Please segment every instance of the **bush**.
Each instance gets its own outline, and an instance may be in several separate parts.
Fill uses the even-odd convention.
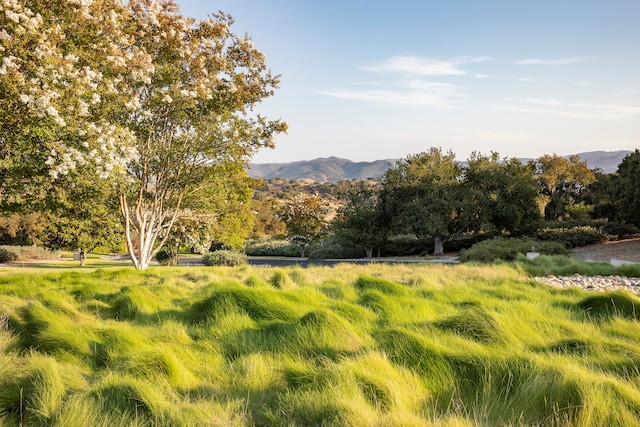
[[[60,258],[60,253],[42,247],[34,246],[0,246],[0,262],[6,262],[20,260],[45,260]]]
[[[171,252],[165,249],[161,249],[155,256],[156,261],[157,260],[160,265],[169,265],[174,266],[178,265],[179,256],[174,256]]]
[[[566,248],[570,248],[606,242],[613,237],[601,229],[590,225],[588,226],[577,226],[566,228],[546,228],[538,231],[535,235],[535,239],[546,241],[554,241],[563,244]]]
[[[601,225],[601,229],[606,233],[610,235],[615,236],[618,238],[638,233],[640,231],[633,225],[622,222],[614,221],[612,222],[605,222]]]
[[[252,242],[248,244],[245,249],[245,253],[250,256],[276,256],[299,257],[300,253],[300,248],[287,240],[277,239],[272,240]]]
[[[536,252],[546,255],[567,255],[567,250],[563,245],[557,242],[534,242],[528,239],[515,239],[495,238],[477,243],[470,248],[460,251],[458,258],[461,262],[481,262],[490,263],[498,260],[509,261],[515,260],[519,254],[524,254],[530,251],[532,243],[536,243]]]
[[[19,258],[17,251],[14,250],[10,247],[4,246],[0,246],[0,262],[6,262],[15,261]]]
[[[226,250],[217,251],[205,254],[202,257],[204,265],[209,266],[238,266],[245,265],[248,263],[246,255],[236,251]]]
[[[433,251],[433,243],[432,239],[420,239],[413,235],[397,235],[389,238],[387,243],[384,247],[384,254],[387,256],[403,256],[418,255],[426,251]]]
[[[341,245],[333,241],[327,241],[316,245],[312,245],[308,252],[308,259],[355,259],[364,257],[366,255],[364,250],[362,249],[351,247]]]

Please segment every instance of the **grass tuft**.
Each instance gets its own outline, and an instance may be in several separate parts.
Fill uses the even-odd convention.
[[[144,287],[140,286],[129,286],[121,288],[119,292],[113,299],[111,306],[112,314],[115,319],[132,320],[144,315],[149,315],[155,313],[158,308],[155,295],[150,291]]]
[[[282,270],[275,270],[269,281],[272,286],[278,289],[292,289],[296,287],[296,284],[286,272]]]
[[[464,337],[486,343],[501,343],[504,339],[500,327],[495,317],[482,307],[467,304],[462,312],[441,321],[435,323],[436,327],[451,331]]]
[[[361,291],[374,290],[386,295],[395,296],[403,296],[408,294],[408,290],[403,286],[397,283],[384,279],[363,275],[358,278],[354,284],[355,288]]]
[[[61,374],[63,368],[54,358],[31,352],[28,356],[4,371],[0,379],[0,414],[9,413],[16,419],[29,421],[35,425],[46,422],[51,419],[56,412],[66,393],[66,389]]]
[[[605,318],[620,317],[637,320],[640,316],[640,300],[627,291],[616,291],[614,292],[608,292],[589,295],[577,304],[580,309],[589,316],[599,318]]]
[[[187,316],[193,322],[199,322],[207,320],[218,320],[223,317],[232,314],[246,314],[254,320],[296,320],[301,309],[280,292],[268,289],[250,288],[245,288],[238,286],[234,286],[214,291],[212,295],[201,301],[194,303],[189,310]]]

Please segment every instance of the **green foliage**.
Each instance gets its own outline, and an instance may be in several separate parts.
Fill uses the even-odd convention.
[[[640,228],[640,176],[638,172],[640,169],[640,150],[637,149],[625,157],[619,166],[613,181],[613,191],[616,209],[617,218],[634,225]]]
[[[33,205],[48,213],[50,247],[71,247],[116,246],[118,242],[109,242],[123,223],[127,248],[135,268],[146,269],[156,252],[166,244],[181,219],[205,223],[214,238],[236,248],[253,227],[250,206],[251,189],[245,166],[259,148],[272,146],[275,135],[286,130],[288,124],[252,113],[256,105],[272,95],[279,84],[279,76],[271,73],[266,64],[266,56],[255,47],[248,35],[236,35],[231,29],[233,18],[219,11],[200,20],[184,17],[175,3],[164,1],[132,1],[76,2],[71,5],[62,0],[0,4],[2,56],[16,61],[5,64],[0,76],[0,142],[0,209],[21,209],[28,212]]]
[[[243,265],[247,264],[247,258],[245,254],[236,251],[226,250],[220,250],[213,252],[204,254],[202,257],[203,262],[205,266],[227,266],[231,267]]]
[[[177,266],[179,258],[179,254],[177,254],[170,250],[166,249],[162,249],[155,255],[155,259],[157,260],[160,265],[166,265]]]
[[[445,237],[468,230],[467,218],[462,214],[463,208],[468,201],[466,188],[461,184],[462,169],[452,152],[444,153],[439,148],[431,148],[430,151],[410,156],[397,162],[388,169],[383,176],[380,203],[383,217],[387,221],[392,232],[399,234],[412,234],[420,238],[436,238],[439,243]],[[436,244],[435,252],[441,253],[443,249]]]
[[[596,182],[596,177],[593,171],[588,168],[586,163],[581,161],[578,155],[571,156],[567,159],[557,155],[543,155],[533,163],[535,167],[541,190],[538,199],[546,219],[551,221],[555,221],[570,218],[571,207],[580,201],[580,199],[590,184]],[[579,216],[584,216],[581,212]]]
[[[579,290],[561,290],[534,282],[522,272],[522,256],[516,269],[505,265],[481,266],[381,265],[292,268],[161,268],[139,273],[129,268],[63,272],[42,269],[17,274],[17,266],[0,269],[0,421],[3,426],[58,425],[126,426],[365,425],[413,426],[436,425],[553,425],[584,427],[592,425],[636,425],[640,401],[640,328],[637,321],[640,298],[627,292],[589,293]],[[553,260],[558,268],[561,257],[540,256],[531,263]]]
[[[459,251],[458,259],[462,262],[479,262],[490,263],[498,260],[507,261],[512,261],[516,259],[519,254],[524,254],[531,251],[532,244],[535,244],[535,251],[541,254],[552,255],[559,255],[567,254],[567,251],[562,244],[554,242],[543,242],[526,239],[516,239],[494,238],[474,244],[471,248]]]
[[[0,246],[0,262],[4,262],[22,260],[50,260],[57,259],[61,256],[59,252],[50,250],[46,248],[35,246]]]
[[[640,277],[640,265],[634,264],[617,267],[612,266],[610,263],[600,262],[587,262],[575,258],[564,256],[541,256],[531,260],[527,259],[524,255],[519,255],[517,258],[517,265],[532,276],[542,276],[553,275],[566,276],[576,274],[586,276],[609,276],[614,275],[630,277]]]
[[[0,246],[0,262],[7,262],[14,261],[18,260],[19,256],[16,250],[13,250],[6,246]]]
[[[379,190],[368,187],[364,187],[348,192],[346,203],[338,210],[336,217],[331,224],[337,241],[347,248],[355,247],[365,251],[367,257],[372,257],[374,248],[380,249],[386,241],[388,231],[384,224],[380,207]]]
[[[622,222],[616,221],[608,221],[601,224],[602,231],[608,235],[614,236],[618,238],[634,234],[639,233],[640,231],[636,226]]]
[[[353,245],[345,245],[341,244],[330,238],[313,245],[312,245],[308,251],[308,259],[353,259],[362,258],[366,253],[364,249],[356,247]]]
[[[407,235],[403,234],[401,235],[390,236],[384,248],[384,254],[387,256],[397,256],[418,255],[423,253],[426,251],[433,251],[433,242],[429,239],[419,238],[414,235]]]
[[[497,233],[508,233],[513,236],[521,235],[535,229],[540,219],[540,214],[536,199],[538,195],[538,188],[532,165],[524,165],[516,158],[500,158],[498,153],[492,152],[490,156],[473,152],[467,162],[467,166],[464,171],[464,183],[470,192],[468,205],[480,222],[474,228]]]
[[[575,226],[564,228],[546,228],[539,230],[535,233],[535,238],[539,240],[548,241],[552,241],[560,243],[565,247],[570,248],[606,242],[612,238],[602,228],[598,228],[591,226]]]
[[[296,245],[286,240],[274,239],[270,239],[265,241],[254,241],[247,244],[245,248],[245,253],[250,256],[278,256],[295,257],[299,255],[300,251]]]
[[[309,195],[302,193],[293,198],[285,201],[280,208],[279,216],[286,225],[287,237],[291,242],[300,248],[300,256],[304,258],[306,247],[326,235],[328,223],[326,217],[329,211],[329,207],[328,202],[319,195]]]

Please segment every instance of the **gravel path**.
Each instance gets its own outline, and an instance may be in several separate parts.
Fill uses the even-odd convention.
[[[575,248],[572,251],[571,256],[589,261],[611,262],[612,259],[640,263],[640,238],[633,238],[624,240]]]
[[[616,276],[582,276],[577,274],[572,276],[558,276],[536,277],[536,280],[558,288],[579,287],[586,290],[598,292],[611,291],[619,289],[626,289],[638,294],[640,294],[640,278],[635,278]],[[574,248],[570,256],[588,261],[608,262],[613,264],[630,263],[640,263],[640,238],[634,238],[625,240]]]
[[[634,293],[640,293],[640,278],[625,277],[619,276],[584,276],[576,274],[572,276],[557,276],[535,277],[536,280],[554,287],[560,288],[579,287],[585,290],[597,292],[614,291],[620,289],[624,289],[629,290]]]

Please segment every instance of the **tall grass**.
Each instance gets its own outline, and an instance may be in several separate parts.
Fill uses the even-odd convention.
[[[0,275],[0,425],[13,426],[255,426],[441,426],[546,425],[550,426],[635,425],[640,417],[640,298],[627,292],[592,294],[576,289],[559,290],[533,281],[526,273],[542,264],[526,266],[340,265],[330,268],[162,268],[140,273],[129,268],[66,271],[36,270]]]

